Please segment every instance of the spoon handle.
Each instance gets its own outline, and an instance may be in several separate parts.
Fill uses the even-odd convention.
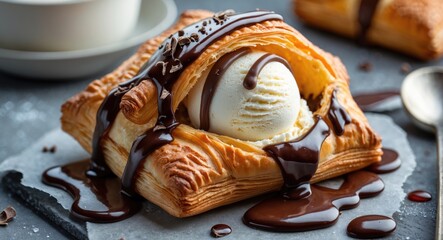
[[[440,123],[437,127],[437,152],[438,150],[437,159],[437,165],[438,171],[437,178],[438,176],[437,183],[438,181],[437,189],[438,199],[436,225],[436,236],[435,236],[437,240],[443,240],[443,199],[442,195],[443,193],[443,123]]]

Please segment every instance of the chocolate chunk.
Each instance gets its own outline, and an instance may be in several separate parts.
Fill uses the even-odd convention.
[[[362,71],[366,72],[370,72],[371,71],[373,67],[372,63],[371,63],[367,61],[365,62],[363,62],[359,64],[358,68]]]
[[[178,36],[182,36],[186,33],[182,30],[179,30],[178,32]]]
[[[207,26],[208,22],[207,24],[207,21],[203,21],[202,25],[205,26]]]
[[[199,38],[198,34],[194,33],[192,33],[190,37],[191,40],[197,42],[199,41]]]
[[[7,226],[10,221],[16,216],[16,210],[11,206],[6,207],[8,208],[3,209],[3,210],[0,214],[0,226]]]
[[[191,43],[191,39],[188,37],[179,37],[178,40],[178,44],[181,46],[187,45]]]

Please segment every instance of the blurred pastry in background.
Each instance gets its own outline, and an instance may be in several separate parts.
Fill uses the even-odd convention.
[[[361,44],[376,45],[392,49],[423,60],[429,60],[441,57],[443,53],[443,1],[437,0],[362,0],[358,1],[354,0],[294,0],[294,4],[295,12],[300,19],[307,24],[315,27],[333,32],[347,37],[354,38]]]

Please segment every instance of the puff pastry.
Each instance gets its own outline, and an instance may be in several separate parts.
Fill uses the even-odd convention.
[[[183,217],[195,215],[217,207],[271,191],[279,190],[283,183],[282,176],[276,161],[262,149],[244,141],[194,128],[186,122],[187,112],[181,103],[195,84],[203,72],[211,67],[218,58],[241,47],[249,47],[276,54],[286,59],[291,66],[303,97],[308,100],[321,99],[318,106],[313,110],[315,114],[326,118],[331,104],[331,96],[335,93],[338,101],[352,119],[344,128],[343,135],[330,134],[322,145],[318,168],[311,181],[316,182],[344,174],[362,168],[380,160],[382,154],[380,137],[372,130],[363,114],[351,97],[348,74],[340,60],[316,47],[298,32],[281,20],[274,19],[242,27],[222,37],[210,46],[180,74],[172,89],[172,104],[176,117],[182,122],[173,131],[174,140],[151,153],[144,162],[134,183],[134,190],[139,194],[174,216]],[[76,139],[86,150],[90,152],[97,111],[106,95],[118,84],[134,77],[145,62],[149,60],[164,40],[173,33],[192,23],[212,16],[213,13],[200,10],[190,10],[183,13],[176,24],[160,35],[144,43],[136,53],[118,68],[101,79],[94,81],[82,92],[68,100],[62,107],[62,128]],[[142,81],[139,85],[126,92],[121,101],[119,113],[107,134],[101,138],[101,144],[107,165],[118,176],[122,176],[132,144],[137,137],[153,127],[157,118],[157,109],[156,89],[152,81]]]
[[[362,33],[362,29],[359,20],[360,5],[365,2],[369,2],[378,3],[373,16],[369,27],[364,37],[367,43],[382,46],[414,56],[420,59],[427,60],[438,58],[443,54],[443,2],[439,0],[417,0],[413,1],[405,0],[361,0],[357,1],[353,0],[294,0],[295,11],[301,20],[310,25],[356,39]]]

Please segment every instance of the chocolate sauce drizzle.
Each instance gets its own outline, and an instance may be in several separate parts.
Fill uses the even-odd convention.
[[[380,102],[384,101],[386,99],[400,95],[400,91],[381,91],[379,92],[358,94],[354,96],[353,97],[355,101],[361,109],[361,110],[366,111],[370,110],[373,106]]]
[[[291,67],[287,61],[281,57],[277,55],[269,53],[267,53],[260,57],[251,67],[244,79],[243,84],[244,88],[251,90],[255,88],[257,84],[257,79],[261,71],[266,65],[267,64],[271,62],[278,62],[286,66],[292,73]]]
[[[203,88],[201,99],[200,118],[200,129],[209,130],[210,126],[210,108],[214,94],[218,86],[221,79],[226,71],[236,60],[253,51],[248,48],[242,48],[224,55],[212,67],[208,75]],[[290,70],[292,69],[287,61],[278,55],[267,53],[262,56],[253,64],[243,80],[243,85],[245,89],[251,90],[255,88],[257,84],[257,79],[262,69],[270,62],[279,62],[286,66]]]
[[[43,176],[43,180],[48,184],[57,186],[70,192],[77,199],[81,199],[82,194],[99,197],[111,189],[120,195],[120,186],[115,184],[110,188],[104,183],[115,177],[106,164],[101,146],[101,139],[107,134],[115,119],[120,109],[120,103],[124,94],[144,80],[152,81],[157,91],[158,115],[157,121],[154,127],[136,139],[131,149],[128,161],[123,174],[121,184],[122,192],[130,195],[134,194],[133,186],[140,166],[148,155],[162,146],[173,141],[172,131],[179,125],[175,118],[172,103],[173,96],[170,91],[184,69],[198,58],[206,48],[226,35],[243,27],[270,20],[283,20],[280,15],[267,11],[257,11],[234,15],[231,10],[216,14],[212,17],[193,24],[173,34],[165,40],[149,61],[144,64],[136,76],[110,91],[102,103],[97,113],[95,128],[92,141],[92,154],[89,168],[83,168],[87,162],[81,163],[82,167],[67,165],[48,170]],[[126,210],[120,205],[109,205],[107,210],[81,209],[76,200],[71,210],[72,214],[86,221],[104,221],[108,222],[121,220],[131,215],[133,210]],[[90,184],[83,190],[79,188],[78,179]],[[104,199],[111,203],[115,200]],[[102,215],[106,215],[106,219],[102,220]],[[124,205],[131,205],[124,201]],[[117,211],[120,206],[122,212]],[[93,190],[98,186],[98,191]]]
[[[318,167],[319,155],[322,144],[326,138],[330,134],[329,127],[321,117],[317,116],[315,125],[302,137],[293,141],[270,145],[263,148],[266,152],[275,159],[281,170],[284,181],[283,191],[285,196],[292,199],[302,198],[310,195],[309,180],[311,179]]]
[[[358,206],[359,197],[368,197],[376,195],[384,189],[384,184],[375,174],[363,171],[351,173],[339,190],[330,189],[315,185],[311,186],[309,182],[317,169],[319,161],[321,146],[329,135],[331,127],[337,136],[343,135],[345,125],[351,122],[351,118],[338,101],[336,90],[331,93],[331,101],[327,116],[328,123],[317,115],[315,125],[302,137],[291,142],[286,142],[267,146],[263,149],[279,164],[284,181],[284,185],[281,193],[254,206],[245,213],[243,220],[246,225],[256,228],[274,231],[303,231],[327,227],[335,223],[339,215],[339,210]]]
[[[217,88],[222,77],[228,68],[238,59],[252,51],[248,48],[242,48],[224,55],[214,64],[209,73],[205,82],[203,89],[201,98],[200,117],[200,129],[207,131],[210,127],[210,108],[214,94]]]
[[[351,122],[351,118],[344,108],[342,107],[338,101],[336,89],[332,92],[331,99],[331,104],[328,113],[328,118],[331,122],[334,131],[336,135],[340,136],[344,133],[344,129],[345,125],[350,123]]]
[[[45,171],[42,178],[44,183],[60,188],[70,193],[74,200],[71,209],[71,216],[84,221],[106,223],[119,221],[129,217],[136,213],[141,207],[141,202],[136,201],[120,193],[121,185],[119,178],[115,177],[99,178],[89,178],[85,173],[89,166],[89,159],[51,168]]]
[[[89,171],[87,171],[87,162],[76,163],[48,170],[44,176],[46,182],[66,189],[81,200],[82,190],[77,192],[75,179],[87,182],[92,190],[88,195],[99,195],[106,193],[109,187],[101,182],[108,182],[110,172],[104,160],[100,142],[110,129],[119,111],[119,106],[123,95],[144,80],[152,81],[157,91],[158,117],[155,126],[137,138],[132,145],[128,161],[122,176],[121,187],[123,192],[129,195],[134,195],[133,186],[140,166],[149,154],[173,140],[172,132],[179,124],[174,117],[172,88],[184,69],[198,58],[206,48],[224,36],[242,27],[269,20],[282,20],[281,16],[272,12],[260,11],[234,15],[230,11],[216,14],[213,18],[204,20],[189,26],[167,38],[147,63],[143,66],[135,77],[121,84],[110,92],[99,108],[93,140],[93,152]],[[349,174],[348,178],[338,191],[314,185],[311,190],[309,183],[318,166],[321,146],[332,130],[338,136],[343,135],[345,126],[352,120],[340,104],[334,91],[331,97],[331,105],[325,120],[316,115],[316,123],[310,131],[300,138],[293,141],[267,146],[263,149],[279,163],[284,180],[283,194],[252,207],[245,215],[244,222],[251,226],[274,230],[295,231],[325,227],[335,223],[339,210],[356,206],[360,197],[374,196],[383,190],[383,182],[374,174],[362,171]],[[133,203],[126,202],[121,205],[110,205],[103,211],[92,210],[78,211],[73,204],[72,212],[79,212],[82,219],[94,221],[103,213],[108,221],[118,221],[134,212],[125,208]],[[257,76],[268,61],[277,61],[283,63],[290,69],[285,60],[275,55],[267,54],[255,62],[244,81],[244,86],[248,88],[255,87]],[[229,55],[216,67],[213,74],[220,74],[232,61],[228,57],[238,57],[245,51],[241,49]],[[212,80],[208,88],[214,91],[218,80]],[[287,218],[296,221],[286,226]],[[126,195],[117,194],[120,198],[128,199]],[[95,186],[99,186],[99,192],[94,192]],[[109,203],[111,199],[104,199],[104,204]],[[124,209],[115,216],[114,211]],[[117,191],[121,186],[113,186]],[[106,175],[108,178],[99,178]]]
[[[396,222],[391,218],[386,216],[380,215],[368,215],[364,216],[361,216],[354,219],[348,224],[347,231],[348,236],[355,238],[366,239],[379,238],[387,236],[394,232],[396,228]]]
[[[367,33],[369,29],[371,26],[372,20],[375,14],[379,1],[380,0],[361,0],[361,2],[359,8],[358,17],[358,21],[360,28],[357,38],[359,44],[366,44],[366,39]]]
[[[154,128],[139,136],[132,146],[128,161],[122,177],[122,187],[125,192],[131,194],[134,182],[139,167],[147,156],[157,149],[173,140],[172,132],[179,124],[175,119],[174,112],[172,108],[172,88],[182,72],[188,65],[195,61],[206,48],[224,36],[240,28],[257,23],[269,20],[282,20],[281,16],[272,12],[264,11],[258,11],[235,15],[230,11],[215,14],[213,18],[204,20],[189,26],[175,33],[163,42],[160,48],[142,68],[138,74],[132,79],[122,84],[117,88],[112,91],[104,101],[97,115],[106,117],[97,117],[97,125],[94,142],[100,142],[100,138],[104,135],[114,119],[119,109],[116,105],[118,106],[122,95],[133,87],[138,85],[142,80],[149,80],[153,82],[157,90],[158,112],[158,117]],[[98,159],[92,158],[93,162],[92,167],[97,166],[102,166],[103,162],[103,158]],[[94,151],[102,151],[98,146]],[[93,168],[94,171],[102,169],[99,168]],[[111,120],[102,122],[102,119]],[[95,154],[101,157],[103,155]]]

